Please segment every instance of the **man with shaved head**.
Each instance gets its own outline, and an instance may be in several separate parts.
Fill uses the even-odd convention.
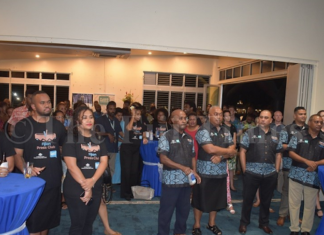
[[[179,109],[172,112],[171,117],[173,128],[168,131],[159,139],[158,150],[160,161],[163,165],[162,188],[162,193],[160,201],[160,207],[158,217],[158,235],[169,235],[171,218],[175,209],[176,209],[176,219],[173,234],[183,235],[186,234],[186,223],[190,210],[190,200],[191,188],[189,184],[188,175],[193,172],[198,184],[200,183],[200,176],[195,172],[196,166],[194,144],[193,139],[184,130],[187,124],[186,113]]]
[[[222,234],[221,230],[217,227],[215,223],[217,211],[226,208],[227,204],[227,193],[226,184],[227,174],[226,169],[227,167],[226,158],[234,157],[236,153],[235,147],[230,133],[226,128],[222,126],[223,113],[220,107],[213,106],[209,110],[209,115],[208,113],[209,120],[199,128],[196,134],[196,139],[199,145],[199,149],[197,163],[197,171],[202,180],[202,183],[193,187],[193,192],[192,205],[194,209],[195,224],[194,224],[192,232],[193,235],[201,235],[200,222],[203,212],[209,213],[209,219],[207,229],[211,230],[214,234]]]
[[[240,157],[243,174],[243,201],[239,231],[241,233],[246,233],[248,224],[250,223],[250,219],[253,202],[257,189],[260,188],[260,201],[259,224],[259,228],[269,235],[273,232],[269,227],[269,210],[273,193],[275,189],[279,170],[280,169],[282,145],[280,138],[280,134],[273,129],[269,128],[272,121],[271,112],[267,110],[263,110],[260,114],[259,119],[259,125],[246,131],[242,139],[240,146]]]
[[[301,130],[299,135],[292,136],[288,146],[289,155],[292,159],[292,163],[288,177],[289,177],[289,191],[288,196],[291,227],[290,227],[291,235],[298,235],[300,230],[302,235],[309,235],[313,225],[317,193],[320,185],[317,171],[317,167],[324,164],[324,140],[320,133],[323,122],[321,116],[314,114],[309,118],[308,125],[308,129]],[[299,220],[301,201],[304,200],[303,220],[300,227]]]

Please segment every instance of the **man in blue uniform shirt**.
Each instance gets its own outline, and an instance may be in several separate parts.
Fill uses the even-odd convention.
[[[322,118],[316,114],[310,117],[308,123],[308,129],[301,131],[300,135],[292,136],[288,146],[289,155],[293,160],[289,175],[289,206],[291,226],[290,225],[291,235],[298,235],[300,230],[302,235],[309,235],[313,225],[317,194],[319,187],[319,180],[316,166],[324,164],[324,140],[320,133],[323,122]],[[299,219],[300,209],[302,198],[304,201],[304,206],[303,217],[301,227],[299,227]]]
[[[158,235],[169,235],[171,219],[175,208],[176,210],[176,220],[173,233],[178,235],[186,234],[186,223],[190,210],[190,200],[191,188],[189,184],[188,175],[192,172],[196,178],[198,185],[200,182],[200,178],[194,170],[196,162],[195,159],[194,143],[190,135],[186,134],[184,130],[186,126],[186,114],[181,110],[174,110],[171,115],[171,119],[173,124],[173,128],[163,134],[159,141],[158,150],[160,161],[163,165],[162,188],[162,193],[160,201],[160,207],[158,217]]]
[[[279,168],[280,169],[282,145],[280,141],[279,134],[274,130],[270,128],[270,124],[272,121],[271,112],[267,110],[263,110],[260,114],[259,119],[259,126],[249,129],[244,135],[241,142],[240,155],[242,170],[244,174],[243,181],[243,201],[241,217],[239,229],[239,233],[246,233],[248,224],[250,223],[250,219],[253,201],[258,188],[260,188],[260,197],[259,228],[269,235],[273,232],[269,227],[269,210],[272,196],[276,186]]]

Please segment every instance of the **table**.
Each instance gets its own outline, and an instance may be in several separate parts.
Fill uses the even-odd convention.
[[[25,222],[33,210],[38,201],[38,200],[42,193],[46,182],[42,179],[36,177],[32,177],[29,179],[24,178],[23,174],[9,173],[7,177],[1,178],[0,179],[0,235],[9,235],[14,234],[25,235],[30,234],[25,226]]]
[[[151,187],[155,190],[154,195],[155,196],[161,196],[161,186],[162,186],[160,178],[160,174],[162,174],[162,165],[157,154],[158,145],[158,141],[149,141],[149,143],[145,145],[142,143],[140,147],[140,153],[143,160],[143,164],[144,164],[142,172],[142,185],[146,187],[145,181],[149,181]]]
[[[318,174],[320,181],[322,189],[324,189],[324,166],[318,166]],[[324,233],[324,217],[322,217],[321,221],[317,229],[316,234],[317,235],[323,235]]]

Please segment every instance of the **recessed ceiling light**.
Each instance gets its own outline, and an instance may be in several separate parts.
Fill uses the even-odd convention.
[[[183,52],[183,54],[187,54],[187,52]]]
[[[148,52],[149,55],[153,54],[151,53],[153,52]]]
[[[34,57],[38,58],[41,56],[37,55]]]

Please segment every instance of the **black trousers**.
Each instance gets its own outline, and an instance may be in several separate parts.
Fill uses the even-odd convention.
[[[259,188],[260,198],[259,224],[260,225],[265,226],[269,225],[269,210],[273,193],[275,189],[277,181],[278,173],[268,176],[256,175],[245,173],[243,179],[243,202],[241,216],[240,225],[247,225],[250,223],[250,219],[253,203],[257,189]]]
[[[71,224],[69,232],[69,235],[92,235],[92,229],[93,223],[97,216],[101,200],[101,196],[100,193],[96,193],[96,194],[92,196],[93,198],[92,202],[88,203],[88,205],[85,205],[85,203],[81,201],[79,197],[71,197],[68,195],[64,194],[65,199],[68,206],[68,210],[70,215],[71,220]]]
[[[139,168],[139,163],[141,160],[139,149],[140,149],[140,145],[134,144],[123,143],[121,146],[120,152],[121,172],[121,197],[124,198],[132,195],[131,186],[138,185],[138,180],[140,176],[141,172]]]
[[[191,187],[185,187],[175,188],[169,187],[163,184],[162,185],[162,192],[160,201],[160,205],[158,217],[158,235],[169,235],[170,231],[170,225],[172,217],[175,209],[176,211],[176,219],[174,227],[174,231],[173,234],[186,234],[186,224],[189,214],[191,208],[190,201]]]

